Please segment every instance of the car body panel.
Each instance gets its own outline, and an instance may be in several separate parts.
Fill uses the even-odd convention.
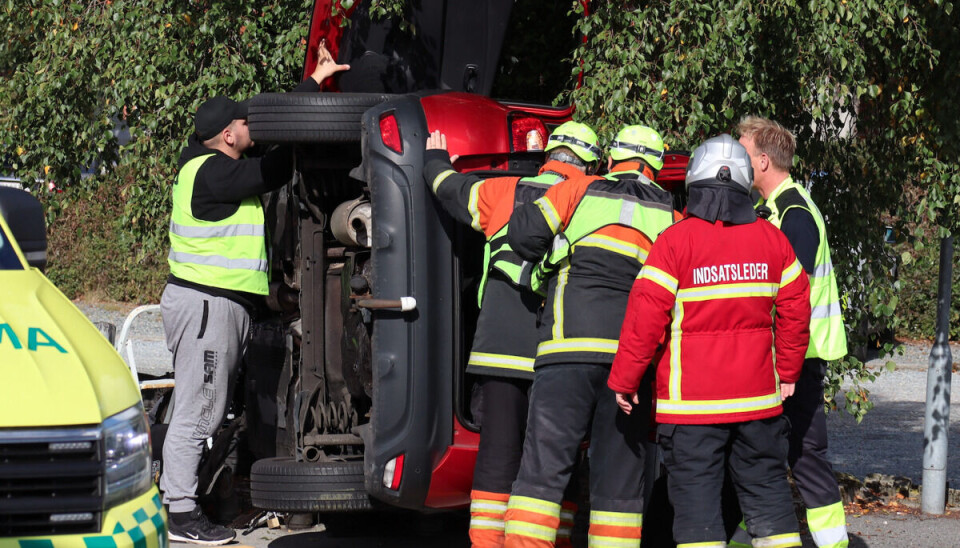
[[[420,508],[425,498],[432,471],[452,441],[454,338],[449,296],[454,294],[455,268],[451,242],[421,173],[426,124],[417,96],[405,96],[370,109],[364,116],[362,138],[364,158],[361,170],[370,188],[373,217],[376,221],[372,237],[373,297],[383,299],[397,299],[406,296],[417,298],[417,309],[409,312],[390,310],[374,311],[372,346],[374,412],[371,418],[371,435],[364,436],[366,488],[372,496],[401,507]],[[385,112],[397,117],[403,143],[404,155],[396,154],[380,141],[379,118]],[[384,487],[382,480],[387,462],[401,455],[405,456],[401,482],[397,491]]]

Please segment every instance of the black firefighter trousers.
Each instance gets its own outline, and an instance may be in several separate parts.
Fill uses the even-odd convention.
[[[556,364],[537,368],[531,392],[527,431],[519,473],[511,494],[559,503],[573,471],[579,447],[589,433],[590,505],[593,511],[616,512],[643,514],[644,441],[648,438],[651,395],[651,382],[644,382],[638,394],[640,402],[629,416],[618,409],[613,391],[606,386],[609,370],[608,366],[599,364]]]
[[[796,383],[795,394],[783,401],[783,414],[790,422],[788,463],[804,504],[808,508],[819,508],[840,502],[841,498],[837,481],[830,462],[827,457],[828,438],[824,406],[824,393],[823,382],[826,370],[826,362],[818,358],[809,358],[805,360],[800,379]]]
[[[721,513],[721,494],[725,473],[725,461],[743,511],[747,528],[754,538],[759,538],[798,533],[798,525],[793,506],[791,490],[787,478],[786,459],[787,453],[786,420],[781,416],[738,423],[698,425],[660,424],[658,431],[667,477],[669,496],[674,508],[674,540],[680,545],[705,542],[725,542],[727,538]]]

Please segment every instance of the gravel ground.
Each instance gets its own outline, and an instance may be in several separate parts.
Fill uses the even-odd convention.
[[[883,371],[875,382],[866,384],[875,406],[859,424],[845,412],[829,413],[828,418],[830,457],[836,471],[848,473],[862,479],[868,474],[877,473],[908,477],[919,485],[922,475],[924,417],[927,383],[927,371],[931,342],[912,342],[905,345],[904,355],[868,361],[870,368],[881,369],[888,359],[895,361],[898,368],[893,372]],[[960,404],[955,397],[951,403],[951,421],[948,437],[948,481],[955,489],[960,486]],[[960,359],[960,345],[953,344],[951,349],[955,370]]]

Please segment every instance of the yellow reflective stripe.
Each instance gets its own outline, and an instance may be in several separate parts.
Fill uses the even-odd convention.
[[[722,541],[709,541],[707,542],[685,543],[678,544],[676,548],[726,548],[727,544]]]
[[[847,546],[844,542],[848,541],[843,504],[839,501],[831,505],[815,508],[808,508],[806,512],[809,530],[817,545],[823,547]]]
[[[842,316],[842,309],[838,300],[830,303],[822,305],[817,305],[812,307],[811,319],[826,319],[835,316]]]
[[[550,527],[513,520],[509,520],[505,526],[505,535],[513,535],[529,537],[550,542],[554,542],[557,534],[557,530]]]
[[[518,370],[533,370],[535,359],[523,357],[507,355],[477,352],[471,352],[468,361],[468,365],[472,365],[488,367],[494,367]]]
[[[504,530],[505,528],[504,520],[485,517],[472,517],[470,521],[469,528],[473,530]]]
[[[554,316],[553,320],[554,324],[552,330],[554,339],[563,339],[563,304],[565,289],[568,279],[569,265],[560,270],[554,296],[553,310]]]
[[[477,231],[482,231],[482,228],[480,224],[480,213],[478,209],[479,191],[483,183],[482,181],[478,183],[475,183],[471,188],[468,206],[468,211],[471,216],[471,227]]]
[[[267,272],[269,262],[265,259],[249,258],[230,258],[219,255],[202,255],[183,252],[179,252],[171,250],[168,255],[168,259],[181,264],[188,264],[219,267],[226,269],[247,270],[261,272]]]
[[[664,271],[646,264],[642,269],[639,278],[649,280],[661,286],[673,294],[677,294],[678,283],[677,279]]]
[[[242,223],[232,224],[221,224],[197,226],[179,224],[171,220],[169,231],[173,234],[186,238],[221,238],[246,236],[263,237],[265,233],[264,224],[246,224]]]
[[[648,255],[647,250],[637,245],[608,236],[596,234],[592,234],[581,239],[574,245],[574,249],[579,246],[591,247],[595,247],[637,259],[641,262],[646,262]]]
[[[552,517],[558,517],[561,510],[561,505],[540,499],[522,496],[511,496],[509,500],[508,507],[541,514]]]
[[[544,500],[521,496],[511,496],[508,505],[508,509],[516,509],[538,514],[552,518],[558,518],[561,510],[561,505]],[[557,532],[554,528],[518,520],[510,520],[506,522],[505,535],[515,535],[535,538],[550,542],[555,540]]]
[[[798,278],[802,270],[802,268],[798,260],[795,259],[793,263],[788,268],[783,271],[781,276],[780,287],[784,287]]]
[[[560,216],[553,204],[545,197],[541,197],[534,202],[538,207],[542,213],[551,231],[555,234],[558,232],[561,224]]]
[[[618,347],[618,340],[592,338],[564,338],[541,342],[538,346],[538,355],[543,355],[564,352],[599,352],[615,354]]]
[[[505,512],[507,508],[507,504],[505,501],[501,501],[482,499],[475,499],[471,501],[470,507],[470,511],[484,511],[494,513],[499,513],[501,514]]]
[[[814,271],[810,276],[812,278],[823,278],[831,276],[833,272],[833,266],[828,255],[827,262],[823,264],[819,264],[815,266]]]
[[[772,283],[732,283],[681,289],[677,293],[677,300],[685,302],[751,297],[773,297],[778,293],[779,285]]]
[[[437,193],[439,187],[442,182],[457,171],[451,169],[442,172],[436,176],[432,184],[433,193]]]
[[[635,548],[640,546],[640,539],[611,537],[588,534],[588,546],[591,548],[600,548],[609,547],[614,548],[631,547]]]
[[[753,544],[754,548],[762,547],[763,548],[778,548],[799,547],[803,545],[799,533],[789,533],[787,534],[776,535],[754,539]]]
[[[845,548],[849,545],[849,540],[845,524],[837,527],[815,531],[811,529],[810,533],[816,545],[821,548]]]
[[[718,400],[657,400],[657,413],[684,415],[691,414],[715,414],[742,413],[773,408],[782,404],[779,389],[774,393],[767,395],[755,397]]]
[[[685,313],[684,307],[682,302],[676,300],[674,308],[674,318],[672,322],[670,349],[671,347],[670,363],[669,396],[671,400],[679,400],[681,397],[681,380],[682,376],[681,355],[682,324]]]
[[[634,513],[599,511],[591,510],[589,520],[591,524],[609,525],[625,527],[642,527],[643,517],[642,513]]]

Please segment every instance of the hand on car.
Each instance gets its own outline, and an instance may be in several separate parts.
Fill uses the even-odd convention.
[[[438,130],[437,130],[430,133],[426,143],[426,149],[429,150],[436,149],[447,150],[446,136]]]
[[[616,401],[618,405],[625,414],[629,415],[632,410],[633,404],[639,404],[639,399],[636,392],[630,393],[616,392]]]
[[[347,64],[337,64],[333,58],[331,52],[326,48],[326,39],[321,39],[317,51],[317,64],[314,71],[310,76],[319,84],[337,72],[349,70],[350,66]]]
[[[448,150],[447,147],[446,136],[438,130],[431,132],[427,139],[425,149],[428,150]],[[459,157],[459,155],[452,155],[449,162],[454,163]]]
[[[782,400],[784,400],[788,397],[792,396],[795,391],[795,383],[781,383],[780,388]]]

